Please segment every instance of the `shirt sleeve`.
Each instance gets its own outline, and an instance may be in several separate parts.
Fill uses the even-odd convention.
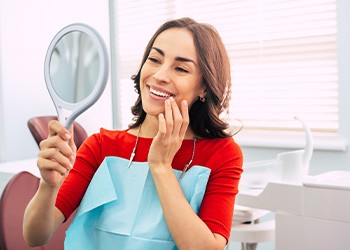
[[[235,198],[238,192],[238,186],[242,170],[243,156],[240,148],[232,139],[231,142],[226,144],[219,148],[216,148],[213,158],[209,161],[211,165],[212,171],[208,181],[205,195],[202,202],[199,215],[213,233],[217,233],[223,236],[228,240],[230,234],[232,223]]]

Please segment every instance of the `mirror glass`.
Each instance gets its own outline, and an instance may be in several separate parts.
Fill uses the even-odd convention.
[[[45,78],[47,87],[57,110],[59,121],[63,123],[68,129],[78,115],[94,104],[98,100],[104,89],[107,82],[108,74],[108,63],[107,50],[104,42],[96,30],[84,24],[72,24],[62,29],[53,39],[48,49],[45,61]]]
[[[67,102],[73,103],[80,102],[90,95],[97,81],[100,67],[98,51],[94,45],[92,39],[85,33],[75,31],[67,34],[58,41],[51,56],[50,67],[50,77],[55,91],[60,98]]]

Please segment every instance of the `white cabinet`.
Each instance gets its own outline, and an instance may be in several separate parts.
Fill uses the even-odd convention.
[[[276,226],[276,250],[327,250],[338,249],[342,250],[350,249],[350,240],[349,236],[350,228],[350,172],[345,171],[335,173],[331,172],[309,178],[302,183],[286,183],[280,182],[268,183],[264,189],[241,189],[236,199],[237,204],[258,208],[266,209],[275,212]]]

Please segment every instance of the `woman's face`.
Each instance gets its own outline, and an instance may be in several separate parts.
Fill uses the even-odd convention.
[[[164,101],[172,96],[180,107],[181,100],[187,100],[189,107],[200,96],[204,97],[205,89],[203,85],[192,34],[185,29],[177,28],[172,28],[162,32],[155,40],[147,59],[141,70],[140,87],[143,106],[144,111],[149,115],[157,115],[164,112]]]

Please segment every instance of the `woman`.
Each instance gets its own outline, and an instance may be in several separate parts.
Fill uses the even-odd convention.
[[[76,154],[72,131],[68,132],[62,125],[55,121],[49,124],[49,137],[40,144],[40,151],[38,155],[38,164],[42,177],[38,191],[26,209],[24,221],[24,236],[29,245],[41,245],[48,241],[58,227],[79,207],[74,220],[67,232],[65,248],[74,249],[223,249],[229,237],[233,213],[233,206],[242,169],[242,152],[227,131],[227,124],[218,117],[228,106],[231,84],[229,59],[220,37],[213,27],[205,24],[200,24],[189,18],[183,18],[166,22],[154,34],[146,48],[139,72],[133,78],[136,90],[139,95],[132,111],[135,116],[134,122],[127,130],[117,131],[101,130],[87,139]]]

